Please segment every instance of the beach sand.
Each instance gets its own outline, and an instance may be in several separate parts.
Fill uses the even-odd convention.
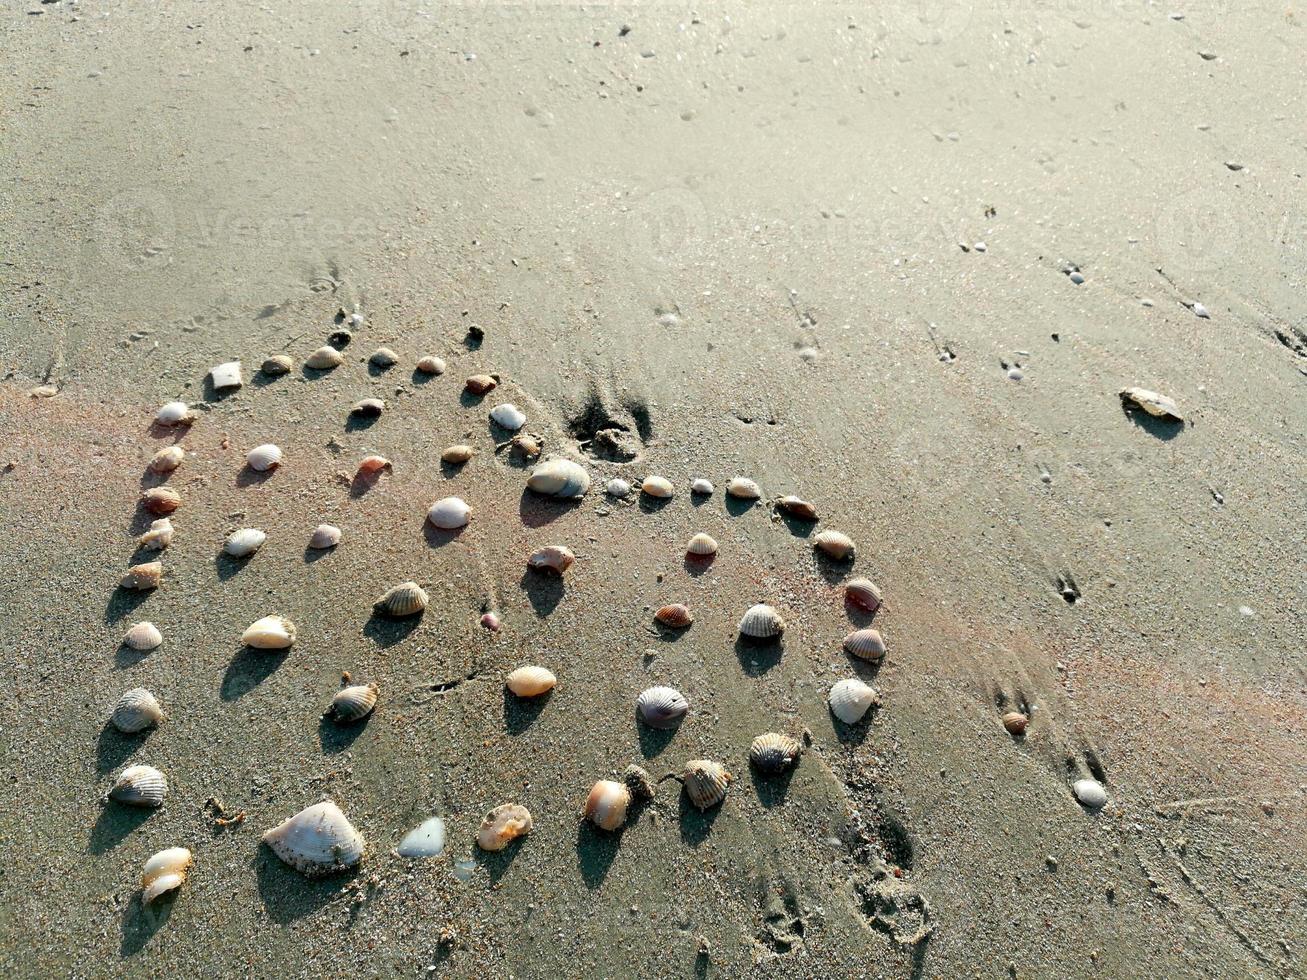
[[[0,960],[7,975],[419,976],[1302,976],[1307,939],[1307,698],[1303,494],[1307,479],[1303,16],[1286,6],[1085,4],[827,5],[307,4],[130,6],[33,2],[3,15],[1,437],[3,741],[9,788],[0,805]],[[700,814],[669,778],[617,835],[578,821],[589,786],[636,763],[661,780],[697,757],[723,761],[735,777],[723,806]],[[310,882],[259,845],[264,830],[329,796],[370,844],[358,872]],[[183,495],[160,589],[140,596],[116,588],[150,519],[137,505],[151,454],[175,440],[188,456],[167,482]],[[584,461],[595,486],[570,505],[525,492],[526,466],[486,417],[503,400],[519,405],[550,454]],[[839,585],[853,574],[879,583],[888,656],[878,670],[841,652],[851,616]],[[158,812],[101,804],[114,775],[135,761],[160,767],[172,788]],[[176,897],[142,909],[139,872],[149,854],[180,844],[197,864]],[[495,856],[472,845],[483,814],[507,801],[531,808],[533,833]],[[767,730],[810,740],[792,774],[771,780],[750,773],[748,744]],[[654,683],[681,689],[692,710],[673,734],[637,726],[633,699]],[[381,687],[377,711],[348,730],[321,719],[343,673]],[[149,687],[168,715],[157,731],[124,737],[106,723],[123,690]],[[831,719],[825,693],[851,675],[876,685],[882,706],[852,729]],[[370,605],[389,586],[411,578],[432,595],[420,620],[377,620]],[[780,647],[740,644],[737,621],[753,602],[773,603],[789,622]],[[300,638],[284,655],[242,649],[244,627],[274,612],[296,622]],[[434,813],[450,826],[446,855],[424,862],[393,853],[403,834]],[[502,675],[525,662],[551,667],[560,685],[541,705],[506,696]],[[363,316],[337,370],[302,369],[345,311]],[[1171,426],[1122,409],[1128,385],[1174,397],[1186,423]],[[605,482],[658,473],[677,486],[670,501],[606,499]],[[431,501],[455,493],[474,508],[464,532],[442,535],[423,522]],[[562,581],[526,573],[526,554],[557,542],[578,556]],[[226,534],[247,525],[267,531],[267,544],[245,563],[219,555]],[[851,566],[819,560],[810,538],[829,527],[858,542]],[[267,476],[244,469],[245,452],[266,441],[283,447],[285,464]],[[157,623],[165,643],[142,655],[119,645],[134,621]],[[696,622],[675,636],[653,628],[653,609],[686,602]],[[722,546],[707,570],[684,564],[685,541],[704,530]],[[191,428],[152,426],[157,407],[178,398],[197,408]],[[782,519],[769,502],[784,493],[814,502],[817,524]],[[744,508],[721,492],[736,473],[758,481],[764,499]],[[245,387],[212,392],[208,369],[241,358]],[[1077,804],[1071,783],[1092,776],[1109,794],[1101,812]],[[344,529],[335,551],[306,552],[309,533],[324,520]],[[353,479],[358,460],[375,451],[394,463],[373,485]],[[350,423],[349,406],[368,395],[388,402],[375,424]],[[478,452],[460,471],[441,465],[440,450],[464,441]],[[484,371],[503,381],[483,399],[464,394],[463,379]],[[259,376],[259,363],[282,351],[296,360],[289,376]],[[1032,707],[1024,739],[999,723],[1014,704]],[[383,344],[401,356],[388,372],[366,362]],[[447,360],[443,376],[414,373],[424,353]],[[718,487],[706,500],[687,491],[701,475]],[[477,624],[487,607],[503,617],[498,634]]]

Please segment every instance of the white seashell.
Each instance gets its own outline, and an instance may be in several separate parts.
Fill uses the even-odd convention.
[[[369,359],[370,363],[378,368],[385,369],[393,366],[399,362],[399,357],[394,351],[386,347],[381,347],[372,353]]]
[[[281,449],[274,444],[263,444],[252,449],[247,455],[247,463],[251,469],[261,472],[267,471],[280,465],[283,457]]]
[[[366,685],[355,685],[342,688],[333,698],[328,712],[334,720],[341,723],[347,723],[360,720],[372,712],[378,700],[379,688],[374,682]]]
[[[749,753],[750,763],[763,774],[775,774],[783,771],[795,763],[801,754],[801,747],[799,742],[793,738],[779,733],[771,732],[759,736],[752,741]]]
[[[430,375],[439,375],[444,373],[446,369],[446,365],[443,359],[432,355],[427,355],[419,359],[416,365],[417,370]]]
[[[163,405],[156,414],[156,420],[160,425],[170,426],[182,424],[189,424],[194,421],[195,417],[185,402],[173,401]]]
[[[780,636],[786,627],[784,619],[776,609],[766,604],[756,604],[747,610],[740,621],[738,630],[744,636],[756,639],[768,639]]]
[[[335,547],[340,541],[342,532],[337,526],[323,523],[316,528],[309,539],[308,546],[313,549],[326,549]]]
[[[710,495],[714,493],[715,489],[712,483],[708,480],[704,478],[696,478],[691,485],[691,493],[699,495]]]
[[[305,360],[306,367],[316,370],[329,370],[338,366],[343,363],[344,359],[340,352],[330,346],[323,346],[311,353]]]
[[[1084,778],[1074,782],[1072,788],[1075,797],[1086,808],[1096,810],[1105,806],[1108,800],[1107,794],[1104,787],[1096,779]]]
[[[527,665],[514,670],[506,676],[505,683],[508,690],[518,697],[527,698],[538,697],[553,689],[557,683],[555,674],[546,668],[533,665]]]
[[[262,373],[268,376],[278,376],[288,374],[293,366],[293,359],[287,354],[275,354],[264,360],[261,366]]]
[[[134,765],[124,770],[115,781],[108,795],[111,800],[134,806],[153,808],[161,806],[167,793],[167,780],[159,770],[147,765]]]
[[[398,856],[412,858],[423,858],[438,857],[443,853],[447,839],[447,832],[444,820],[439,817],[431,817],[409,832],[402,840],[397,849]]]
[[[153,694],[145,688],[137,688],[125,691],[115,706],[110,721],[121,732],[129,734],[137,733],[157,724],[163,719],[163,713],[161,707]]]
[[[867,661],[878,662],[885,656],[886,647],[881,635],[876,629],[866,628],[852,632],[846,636],[843,645],[845,651],[854,656]]]
[[[484,819],[477,836],[477,844],[481,849],[492,852],[502,850],[513,840],[530,832],[533,826],[533,821],[530,813],[525,807],[517,804],[503,804],[490,811]]]
[[[652,475],[645,478],[641,486],[641,491],[651,497],[663,499],[672,497],[674,493],[674,486],[668,479],[657,475]]]
[[[561,458],[552,458],[541,463],[534,467],[527,481],[528,488],[538,493],[565,498],[582,497],[588,491],[590,484],[590,477],[587,471],[579,464],[570,460]]]
[[[149,905],[163,895],[178,888],[183,882],[193,862],[192,852],[185,847],[174,847],[158,852],[148,859],[143,868],[141,884],[143,890],[142,905]]]
[[[640,720],[649,727],[657,729],[670,729],[678,726],[689,710],[689,702],[680,692],[673,688],[665,686],[656,686],[644,690],[636,699],[636,709]]]
[[[469,521],[471,509],[469,505],[459,497],[447,497],[436,501],[430,506],[427,516],[432,525],[440,529],[453,530],[466,526]]]
[[[692,760],[686,763],[683,775],[683,785],[687,795],[695,807],[701,810],[707,810],[723,802],[727,794],[729,784],[733,779],[732,775],[719,763],[709,760]]]
[[[178,491],[169,486],[160,486],[147,489],[141,493],[141,502],[145,509],[152,513],[162,515],[174,512],[181,504],[181,497]]]
[[[857,724],[872,706],[879,703],[878,694],[873,688],[856,678],[851,678],[838,681],[829,692],[828,701],[831,712],[838,719],[846,724]]]
[[[845,584],[845,601],[869,613],[875,613],[883,603],[883,597],[878,587],[868,579],[862,578],[855,578]]]
[[[701,532],[694,535],[687,544],[687,555],[699,558],[705,558],[716,554],[718,550],[718,543],[708,534]]]
[[[459,444],[450,446],[443,451],[441,457],[442,462],[453,465],[461,465],[466,463],[475,455],[475,451],[474,447],[463,444]]]
[[[240,388],[243,384],[241,373],[241,362],[237,360],[218,365],[212,368],[209,374],[214,389],[219,391],[231,388]]]
[[[272,650],[289,648],[295,641],[297,634],[296,628],[290,620],[276,615],[271,615],[262,618],[250,625],[241,636],[241,643],[257,649],[267,649]]]
[[[134,565],[130,567],[120,582],[120,586],[125,589],[143,591],[153,590],[158,587],[161,582],[163,571],[161,563],[156,561]]]
[[[351,408],[350,414],[359,418],[373,419],[378,418],[384,412],[386,403],[380,398],[365,398],[355,403]]]
[[[847,559],[855,554],[855,545],[851,538],[841,532],[830,530],[819,532],[814,538],[814,547],[820,550],[833,560],[840,561]]]
[[[1173,399],[1153,391],[1136,387],[1128,387],[1119,392],[1123,404],[1140,407],[1150,415],[1172,422],[1183,423],[1184,419]]]
[[[183,461],[185,457],[185,450],[180,445],[173,445],[161,449],[153,455],[148,465],[149,470],[156,473],[167,473],[176,469]]]
[[[607,831],[615,831],[621,828],[625,822],[632,794],[628,787],[622,783],[610,780],[600,780],[594,784],[587,798],[582,813],[583,817],[590,820],[595,826]]]
[[[611,496],[617,499],[625,499],[630,495],[632,487],[628,481],[618,478],[611,479],[606,487],[606,493]]]
[[[374,611],[392,617],[405,617],[423,612],[428,604],[428,595],[416,582],[408,581],[393,587],[374,603]]]
[[[124,645],[134,650],[141,651],[147,651],[155,649],[163,643],[163,637],[159,629],[152,622],[144,621],[135,624],[128,629],[123,640]]]
[[[516,431],[522,428],[526,423],[526,415],[512,403],[503,403],[492,409],[489,414],[492,421],[508,431]]]
[[[761,498],[761,490],[757,483],[744,477],[735,476],[727,484],[725,493],[736,498],[746,500],[755,500]]]
[[[315,877],[345,870],[359,863],[364,853],[365,841],[333,801],[327,800],[302,810],[263,835],[262,839],[281,860],[306,876]]]
[[[170,544],[174,534],[174,528],[169,518],[165,517],[152,522],[150,528],[138,538],[138,544],[143,548],[149,550],[163,550]]]
[[[231,533],[224,542],[223,551],[230,556],[240,558],[251,556],[265,543],[267,535],[263,531],[253,528],[242,528]]]
[[[528,558],[528,566],[532,569],[539,571],[551,571],[561,576],[575,562],[575,556],[571,550],[564,546],[558,545],[549,545],[535,551]]]
[[[1210,313],[1206,307],[1200,302],[1194,302],[1192,309],[1196,317],[1208,319],[1210,318]]]

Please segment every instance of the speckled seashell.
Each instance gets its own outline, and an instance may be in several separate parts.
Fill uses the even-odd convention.
[[[181,496],[176,490],[169,486],[160,486],[147,489],[141,493],[141,503],[147,511],[159,515],[165,515],[174,512],[181,504]]]
[[[493,375],[474,375],[467,378],[465,382],[465,387],[467,391],[475,395],[481,395],[487,393],[497,387],[498,383],[498,378]]]
[[[691,485],[691,493],[698,495],[710,495],[714,493],[715,489],[712,483],[708,480],[704,478],[696,478]]]
[[[564,498],[573,498],[582,496],[588,491],[590,484],[590,476],[584,467],[574,461],[562,458],[551,458],[534,467],[527,481],[527,487],[537,493]]]
[[[594,784],[583,807],[582,816],[601,829],[608,831],[616,831],[624,825],[632,795],[630,789],[622,783],[610,780],[600,780]]]
[[[672,497],[674,493],[674,487],[670,480],[658,475],[650,475],[644,479],[641,485],[641,491],[650,497],[664,499]]]
[[[466,526],[470,519],[471,507],[459,497],[447,497],[436,501],[430,506],[427,515],[427,519],[434,527],[444,530],[455,530]]]
[[[275,354],[264,360],[261,366],[261,373],[272,377],[284,375],[290,372],[293,366],[293,359],[288,354]]]
[[[334,720],[341,723],[349,723],[362,719],[372,712],[378,700],[379,687],[374,682],[366,685],[355,685],[344,687],[334,695],[328,712]]]
[[[133,765],[124,770],[116,779],[108,794],[111,800],[133,806],[156,808],[163,804],[168,788],[166,777],[158,770],[148,765]]]
[[[159,586],[161,582],[163,571],[161,563],[156,561],[131,566],[120,582],[120,586],[125,589],[143,591],[153,590]]]
[[[758,500],[761,496],[761,490],[757,483],[747,478],[736,476],[727,482],[726,490],[727,494],[738,499],[749,500]]]
[[[283,457],[281,449],[273,444],[262,444],[249,451],[246,458],[248,466],[255,471],[265,472],[275,468],[281,464]]]
[[[617,499],[625,499],[630,495],[632,488],[629,482],[620,478],[614,478],[608,482],[605,491],[608,495]]]
[[[868,579],[862,578],[855,578],[845,584],[845,598],[847,602],[858,608],[874,614],[880,607],[883,601],[882,595],[878,587]]]
[[[156,473],[167,473],[173,471],[184,461],[186,451],[179,445],[173,445],[158,450],[151,459],[148,465],[150,471]]]
[[[818,519],[818,514],[813,504],[796,496],[786,495],[777,499],[776,506],[790,515],[803,521],[814,521]]]
[[[281,616],[271,615],[258,619],[244,631],[241,637],[241,642],[249,647],[268,650],[287,649],[296,641],[297,629],[291,621]]]
[[[634,800],[647,801],[653,799],[657,790],[657,784],[646,770],[637,765],[629,765],[623,773],[623,781],[630,791]]]
[[[851,538],[841,532],[830,530],[819,532],[813,539],[814,547],[820,550],[833,560],[841,561],[851,557],[855,554],[855,545]]]
[[[663,606],[656,611],[654,617],[659,623],[669,628],[678,629],[689,626],[693,621],[693,617],[688,607],[682,604],[677,603]]]
[[[425,355],[417,361],[416,368],[423,373],[431,375],[439,375],[444,373],[446,369],[446,365],[443,359],[432,355]]]
[[[843,645],[844,650],[855,657],[868,661],[877,662],[884,658],[886,647],[880,633],[872,628],[863,628],[850,633],[845,637]]]
[[[1073,782],[1072,790],[1077,800],[1087,809],[1098,810],[1105,806],[1108,800],[1107,794],[1102,784],[1095,779],[1085,778]]]
[[[371,419],[379,418],[385,409],[385,403],[383,399],[369,397],[360,400],[351,407],[350,414],[358,418]]]
[[[494,423],[507,430],[515,432],[523,427],[526,423],[526,415],[512,403],[504,403],[496,406],[490,411],[489,416]]]
[[[860,721],[870,708],[879,703],[878,694],[873,688],[856,678],[851,678],[838,681],[829,691],[828,702],[832,714],[843,723],[851,725]]]
[[[254,528],[242,528],[231,533],[224,542],[223,550],[227,555],[237,558],[243,558],[251,556],[265,543],[267,536],[265,532]]]
[[[707,810],[721,803],[726,797],[729,784],[734,778],[721,764],[711,760],[692,760],[686,763],[683,775],[683,784],[687,795],[694,806],[700,810]]]
[[[376,612],[393,617],[404,617],[422,613],[428,605],[428,595],[416,582],[408,581],[395,586],[390,589],[373,604]]]
[[[161,425],[167,426],[180,425],[189,425],[196,417],[185,402],[173,401],[163,405],[156,414],[156,421]]]
[[[741,635],[755,639],[769,639],[780,636],[786,628],[785,620],[776,609],[766,604],[756,604],[748,609],[741,619],[738,628]]]
[[[1184,419],[1173,399],[1153,391],[1135,387],[1122,389],[1119,394],[1124,405],[1140,407],[1150,415],[1171,422],[1183,423]]]
[[[370,455],[365,457],[358,465],[357,472],[362,475],[369,475],[377,473],[383,470],[389,470],[393,468],[390,460],[380,455]]]
[[[557,679],[553,672],[543,667],[532,665],[527,665],[514,670],[506,676],[505,683],[508,690],[518,697],[533,698],[544,694],[556,687]]]
[[[462,465],[469,461],[475,453],[474,447],[463,444],[459,444],[448,447],[444,450],[441,456],[442,462],[453,465]]]
[[[518,804],[503,804],[491,810],[484,819],[478,832],[477,843],[482,850],[493,852],[503,850],[513,840],[529,833],[534,825],[530,812],[525,807]]]
[[[315,877],[342,871],[357,865],[362,858],[366,846],[363,838],[331,799],[305,809],[263,834],[262,839],[282,861],[306,876]]]
[[[327,549],[332,548],[339,544],[342,534],[340,528],[333,525],[324,523],[319,525],[310,536],[308,547],[314,549]]]
[[[705,558],[715,555],[718,550],[718,542],[706,533],[701,532],[694,535],[688,542],[686,550],[688,555],[697,558]]]
[[[1008,733],[1015,737],[1023,736],[1029,724],[1029,717],[1024,712],[1016,711],[1011,711],[1003,714],[1001,719],[1004,726]]]
[[[138,733],[161,722],[163,715],[162,709],[154,695],[146,688],[135,688],[124,692],[113,709],[110,722],[121,732],[129,734]]]
[[[636,700],[636,709],[640,720],[649,727],[657,729],[670,729],[678,726],[689,710],[689,702],[680,692],[673,688],[665,686],[656,686],[644,690]]]
[[[220,364],[212,368],[209,373],[209,377],[214,390],[220,391],[232,388],[240,388],[243,384],[241,361],[237,360]]]
[[[771,732],[760,735],[752,741],[749,753],[750,762],[759,771],[765,774],[777,774],[792,766],[798,759],[801,753],[801,744],[792,737],[779,733]]]
[[[330,370],[342,364],[344,359],[340,352],[334,347],[327,345],[317,349],[308,356],[305,361],[305,367],[316,370]]]
[[[530,433],[518,433],[512,440],[512,445],[524,458],[531,459],[538,457],[542,450],[544,444],[542,438]]]
[[[380,347],[370,355],[369,361],[372,365],[381,369],[385,369],[393,366],[399,362],[399,357],[394,351],[386,347]]]
[[[131,649],[139,651],[147,651],[155,649],[163,643],[163,637],[160,631],[152,622],[142,621],[131,626],[124,635],[123,644]]]
[[[144,866],[141,880],[142,894],[141,898],[142,904],[148,906],[165,894],[175,890],[182,885],[193,862],[192,852],[185,847],[173,847],[158,852],[148,859]]]
[[[152,522],[150,528],[137,539],[139,546],[145,549],[158,551],[167,548],[172,540],[175,530],[169,518],[162,518]]]

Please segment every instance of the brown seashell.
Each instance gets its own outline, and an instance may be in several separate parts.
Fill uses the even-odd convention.
[[[870,613],[875,613],[883,603],[882,595],[878,587],[867,578],[855,578],[845,584],[845,598],[847,603]]]
[[[881,635],[877,630],[870,628],[855,630],[846,636],[843,646],[845,651],[854,656],[867,661],[877,662],[884,658],[886,647]]]
[[[465,386],[466,390],[475,395],[482,395],[494,389],[500,381],[496,375],[473,375],[466,379]]]
[[[169,486],[160,486],[147,489],[141,493],[141,501],[146,510],[157,515],[169,514],[177,510],[181,503],[181,496],[176,490]]]
[[[779,498],[776,502],[776,506],[792,516],[805,521],[814,521],[819,519],[814,505],[796,496],[788,495]]]
[[[377,455],[369,455],[360,462],[357,472],[362,475],[367,475],[374,474],[383,470],[388,470],[392,469],[392,464],[387,458]]]
[[[149,462],[148,467],[151,472],[158,473],[167,473],[176,469],[183,461],[185,457],[185,450],[179,445],[174,444],[157,451]]]
[[[144,591],[154,589],[158,587],[162,579],[163,569],[160,562],[156,561],[131,566],[120,582],[120,586],[126,589]]]
[[[1012,736],[1017,737],[1023,736],[1029,724],[1029,717],[1025,713],[1018,711],[1010,711],[1002,715],[1002,722],[1005,728]]]
[[[518,434],[511,440],[513,447],[525,458],[534,458],[539,456],[543,448],[543,439],[533,434]]]
[[[729,784],[733,779],[732,775],[719,763],[709,760],[690,760],[686,765],[683,775],[683,785],[687,795],[695,807],[701,810],[707,810],[721,803],[726,797]]]
[[[474,447],[463,444],[459,444],[450,446],[444,450],[441,456],[442,462],[453,465],[462,465],[469,461],[474,455],[475,451]]]
[[[663,625],[675,629],[679,629],[689,626],[693,621],[693,617],[687,606],[678,603],[664,606],[657,610],[654,618]]]
[[[261,366],[261,372],[268,376],[280,376],[288,373],[293,368],[293,359],[287,354],[275,354],[264,360]]]
[[[356,685],[344,687],[334,697],[328,712],[335,722],[346,723],[360,720],[372,712],[378,700],[379,688],[374,682],[366,685]]]
[[[428,595],[417,583],[410,581],[394,586],[373,604],[376,612],[393,617],[404,617],[422,613],[428,605]]]
[[[477,836],[477,844],[481,849],[494,852],[502,850],[513,840],[530,832],[533,826],[533,821],[530,813],[525,807],[518,804],[503,804],[491,810],[484,819]]]

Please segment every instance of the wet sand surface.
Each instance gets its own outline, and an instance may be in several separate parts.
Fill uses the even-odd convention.
[[[0,209],[4,224],[0,480],[5,770],[0,962],[8,975],[778,976],[1301,976],[1307,947],[1305,452],[1307,421],[1302,14],[1274,5],[1065,5],[844,7],[829,5],[628,6],[181,4],[146,11],[87,1],[14,7],[5,14]],[[639,763],[660,779],[697,757],[722,760],[736,777],[722,807],[700,814],[671,780],[614,835],[577,820],[590,785]],[[263,831],[330,796],[370,844],[357,872],[309,882],[258,844]],[[514,402],[551,453],[584,461],[595,485],[579,503],[538,498],[487,410]],[[160,589],[139,596],[116,588],[150,519],[137,505],[141,488],[166,482],[183,495]],[[841,652],[844,634],[870,620],[845,609],[840,584],[855,574],[880,584],[888,655],[878,670]],[[143,909],[137,882],[146,857],[175,844],[194,850],[197,865],[176,897]],[[101,801],[115,774],[136,761],[160,767],[171,783],[163,809],[137,812]],[[472,846],[483,814],[506,801],[531,808],[534,832],[498,855]],[[634,697],[651,684],[675,685],[692,703],[680,729],[658,734],[635,724]],[[750,773],[748,743],[766,730],[810,739],[798,767],[778,780]],[[321,719],[344,671],[382,690],[374,715],[349,729]],[[149,687],[168,715],[157,731],[124,737],[106,723],[123,690]],[[826,710],[830,684],[854,675],[878,687],[881,708],[851,728]],[[372,601],[407,578],[424,584],[432,606],[411,622],[374,618]],[[789,623],[779,647],[740,643],[735,624],[753,602],[775,604]],[[424,862],[392,853],[405,832],[435,813],[450,826],[445,856]],[[295,621],[300,639],[280,655],[241,648],[244,627],[272,612]],[[505,695],[502,675],[525,662],[551,667],[560,686],[540,704]],[[345,310],[364,317],[335,371],[302,368]],[[1117,392],[1135,384],[1175,398],[1183,425],[1125,411]],[[670,501],[606,499],[603,484],[658,473],[677,486]],[[471,525],[451,535],[423,523],[431,501],[455,493],[473,506]],[[578,555],[562,581],[526,573],[525,555],[554,542]],[[243,563],[219,555],[226,534],[247,525],[267,531],[267,544]],[[811,537],[833,527],[858,542],[852,564],[821,560]],[[164,632],[162,647],[142,655],[119,645],[128,625],[148,618]],[[652,610],[675,600],[691,606],[695,624],[674,636],[653,628]],[[241,358],[247,384],[229,395],[205,385],[210,367]],[[286,462],[270,475],[248,471],[244,453],[264,441],[282,446]],[[152,453],[175,440],[188,456],[167,481],[145,471]],[[191,428],[152,426],[157,406],[176,398],[196,406]],[[683,562],[685,541],[704,530],[722,545],[707,569]],[[792,492],[816,504],[818,523],[781,518],[769,501]],[[735,473],[756,479],[765,498],[746,508],[721,493]],[[1108,806],[1087,811],[1069,787],[1087,776],[1105,783]],[[326,520],[345,533],[333,552],[306,551],[309,532]],[[375,451],[394,463],[376,482],[354,480],[357,461]],[[367,395],[388,401],[378,421],[350,422],[349,406]],[[1014,740],[999,721],[1014,705],[1032,708],[1026,736]],[[441,465],[440,450],[464,441],[478,452],[461,470]],[[503,379],[485,398],[466,395],[462,379],[486,371]],[[261,360],[282,351],[296,360],[289,376],[259,376]],[[401,356],[386,372],[366,361],[383,344]],[[445,358],[445,375],[415,373],[423,353]],[[699,475],[718,486],[706,500],[687,491]],[[478,626],[485,608],[503,617],[499,634]]]

